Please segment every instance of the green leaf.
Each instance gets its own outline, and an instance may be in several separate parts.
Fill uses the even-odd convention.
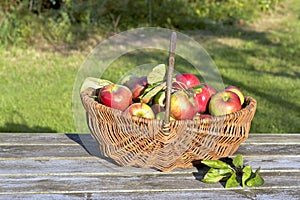
[[[202,180],[203,182],[208,183],[215,183],[219,181],[226,181],[225,188],[228,188],[240,186],[245,187],[245,186],[252,187],[260,186],[264,184],[264,179],[259,175],[260,169],[259,167],[255,172],[255,173],[252,172],[252,168],[251,166],[247,166],[243,167],[243,159],[242,155],[238,154],[233,160],[233,163],[236,168],[233,168],[228,164],[222,161],[218,160],[203,160],[200,162],[210,167],[209,171],[207,172]],[[241,175],[241,171],[243,172]]]
[[[230,188],[239,186],[241,184],[237,181],[236,177],[237,179],[236,173],[233,173],[230,177],[226,182],[225,188]]]
[[[207,172],[202,180],[203,182],[208,183],[216,183],[220,181],[221,180],[227,176],[216,173],[212,172],[208,172],[208,174]]]
[[[80,90],[81,92],[88,89],[89,88],[91,88],[95,89],[104,87],[106,85],[112,84],[112,82],[108,80],[95,78],[93,77],[87,77],[84,81],[82,85]]]
[[[246,185],[247,180],[251,177],[252,173],[252,169],[251,166],[245,166],[242,171],[243,171],[242,180],[242,186],[245,187]]]
[[[153,97],[161,91],[165,89],[166,87],[166,83],[164,82],[160,84],[159,84],[149,88],[149,90],[147,87],[147,89],[141,97],[141,102],[148,103],[152,100]]]
[[[258,168],[255,173],[253,178],[250,178],[246,183],[247,186],[251,187],[255,187],[260,186],[264,184],[264,180],[259,174],[260,168]]]
[[[233,163],[236,168],[242,168],[243,166],[243,156],[240,154],[239,154],[233,159]]]
[[[149,84],[153,84],[158,82],[162,82],[164,80],[166,72],[166,68],[165,64],[160,64],[156,66],[155,66],[149,74],[148,73],[147,79]]]
[[[208,173],[212,173],[221,175],[225,175],[232,174],[234,171],[230,168],[222,168],[218,169],[214,168],[210,168],[210,171],[209,169]]]
[[[255,177],[247,181],[246,185],[250,187],[256,187],[260,186],[264,184],[264,179],[258,174],[256,175],[255,176]]]
[[[202,163],[208,166],[208,167],[220,169],[224,169],[228,168],[231,169],[230,165],[229,165],[226,163],[222,161],[218,160],[202,160],[201,163]]]
[[[193,91],[196,95],[196,93],[201,93],[203,88],[205,87],[203,85],[199,85],[194,87],[193,86]]]
[[[165,105],[165,91],[160,91],[154,98],[154,102],[158,103],[160,105],[158,106],[164,107]]]

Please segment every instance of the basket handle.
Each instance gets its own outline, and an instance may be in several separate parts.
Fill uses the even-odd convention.
[[[168,125],[170,122],[170,102],[172,86],[172,79],[174,70],[175,56],[176,41],[177,37],[176,32],[172,32],[170,40],[169,53],[169,65],[167,70],[166,91],[166,99],[165,116],[164,125]]]

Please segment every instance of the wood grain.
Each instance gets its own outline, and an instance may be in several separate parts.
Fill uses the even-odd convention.
[[[32,134],[2,133],[0,137],[0,199],[120,199],[198,199],[203,198],[216,199],[300,199],[300,157],[299,153],[300,141],[300,134],[251,134],[248,140],[240,146],[237,153],[243,153],[245,160],[245,164],[250,165],[255,169],[261,166],[261,174],[265,180],[265,184],[261,187],[253,188],[241,188],[225,189],[220,183],[214,184],[205,184],[200,181],[206,170],[199,165],[189,169],[176,169],[171,172],[164,173],[151,169],[146,169],[131,167],[120,167],[111,160],[102,156],[97,144],[89,134]]]

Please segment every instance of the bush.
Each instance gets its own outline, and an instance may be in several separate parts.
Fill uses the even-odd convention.
[[[143,0],[138,1],[132,0],[100,0],[98,1],[90,0],[6,0],[0,3],[0,26],[1,30],[0,37],[1,45],[16,44],[25,44],[33,41],[37,38],[42,37],[52,42],[73,42],[85,35],[84,33],[95,31],[104,30],[108,32],[115,32],[143,26],[157,26],[182,30],[187,29],[203,29],[212,24],[234,24],[239,20],[250,21],[257,17],[260,12],[275,8],[278,2],[277,0],[171,0]]]

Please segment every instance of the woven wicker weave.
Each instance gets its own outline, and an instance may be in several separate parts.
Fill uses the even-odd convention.
[[[87,114],[88,125],[93,136],[99,144],[101,152],[106,156],[111,158],[119,164],[123,166],[132,166],[154,168],[163,171],[169,171],[175,168],[187,168],[192,167],[192,161],[206,159],[217,159],[231,155],[238,149],[239,145],[247,139],[251,123],[256,110],[256,100],[250,97],[245,97],[245,107],[239,111],[227,115],[195,120],[180,120],[170,121],[169,125],[166,129],[162,120],[138,118],[123,114],[121,111],[107,107],[99,103],[89,96],[95,94],[95,90],[87,90],[81,93],[81,99]]]
[[[247,139],[251,123],[256,110],[256,101],[250,97],[245,98],[244,108],[236,112],[222,116],[201,119],[189,120],[180,120],[170,121],[170,99],[172,84],[172,77],[175,59],[174,60],[175,49],[176,33],[172,33],[170,45],[169,65],[166,82],[167,86],[166,95],[166,112],[165,121],[154,119],[147,119],[131,116],[115,109],[107,107],[99,103],[89,96],[96,96],[96,89],[85,90],[81,94],[81,99],[87,114],[88,125],[93,136],[99,144],[101,152],[106,156],[111,158],[123,166],[132,166],[154,168],[163,171],[170,171],[176,168],[185,168],[192,167],[192,162],[196,160],[211,159],[217,159],[231,155],[238,149],[239,145]]]

